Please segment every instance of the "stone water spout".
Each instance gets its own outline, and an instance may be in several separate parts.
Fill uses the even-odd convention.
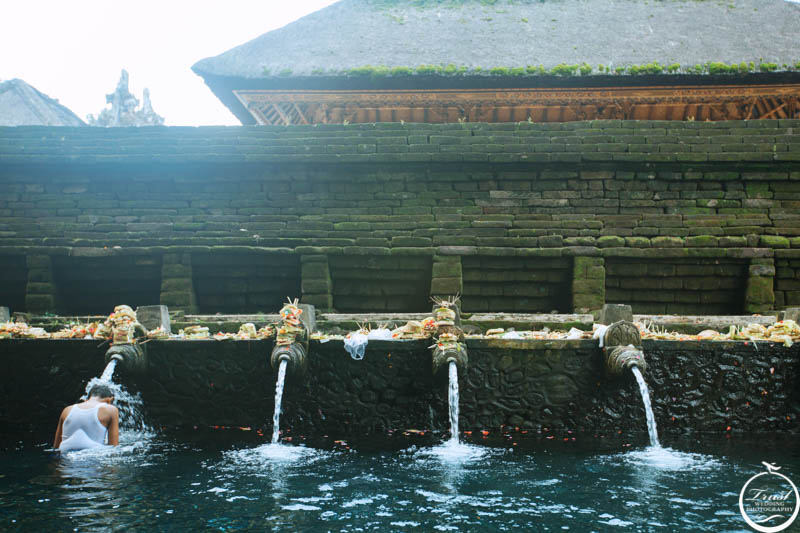
[[[298,305],[296,300],[286,304],[280,311],[281,322],[276,328],[276,342],[270,358],[271,367],[277,371],[282,361],[287,361],[287,368],[286,372],[290,379],[302,379],[306,372],[307,366],[308,343],[309,337],[315,328],[315,310],[313,305]]]
[[[121,305],[116,307],[105,323],[101,325],[99,331],[110,336],[112,343],[105,355],[105,361],[107,365],[113,361],[117,361],[116,366],[122,367],[126,373],[143,373],[147,370],[146,351],[142,345],[136,343],[147,336],[147,330],[142,324],[138,322],[136,313],[128,305]]]
[[[619,377],[628,370],[632,373],[638,384],[645,412],[651,447],[660,447],[655,418],[651,404],[649,392],[644,376],[647,367],[641,345],[641,336],[637,327],[629,321],[619,320],[608,327],[603,337],[604,364],[607,375],[614,377]]]
[[[460,326],[460,311],[457,305],[458,297],[454,298],[434,300],[433,314],[435,321],[435,330],[433,336],[435,342],[432,346],[432,370],[434,375],[438,375],[442,370],[450,367],[449,363],[454,362],[461,373],[466,372],[468,364],[468,354],[464,339],[464,333]]]
[[[603,341],[604,364],[606,372],[609,376],[620,376],[627,370],[637,366],[642,373],[646,372],[646,363],[641,345],[641,336],[637,327],[630,322],[620,320],[610,325],[604,334]]]
[[[145,374],[147,367],[146,350],[142,345],[132,344],[114,344],[106,351],[105,358],[105,363],[107,364],[114,360],[118,361],[117,366],[123,368],[125,373],[132,374]]]

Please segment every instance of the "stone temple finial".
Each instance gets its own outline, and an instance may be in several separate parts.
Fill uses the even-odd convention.
[[[165,119],[153,111],[148,89],[144,89],[143,102],[142,106],[139,110],[139,101],[129,90],[129,76],[127,71],[123,69],[115,91],[106,95],[106,102],[112,105],[110,109],[106,108],[102,110],[98,116],[88,115],[88,121],[91,126],[108,127],[143,126],[162,125]]]

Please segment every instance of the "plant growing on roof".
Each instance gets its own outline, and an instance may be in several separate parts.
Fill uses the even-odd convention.
[[[436,74],[442,71],[442,66],[423,64],[416,67],[416,73],[423,75]]]
[[[406,67],[394,67],[390,70],[391,76],[409,76],[413,74],[413,69]]]
[[[578,71],[579,65],[570,65],[561,63],[549,69],[549,74],[557,76],[570,76],[574,75]]]

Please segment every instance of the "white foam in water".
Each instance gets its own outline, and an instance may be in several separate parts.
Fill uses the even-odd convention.
[[[301,511],[314,511],[321,510],[321,508],[317,506],[307,505],[297,503],[299,504],[295,504],[282,506],[282,509],[286,510]]]
[[[358,505],[364,505],[373,503],[375,501],[371,498],[359,498],[361,499],[356,499],[346,502],[341,505],[343,508],[347,508],[354,507]]]
[[[720,466],[720,462],[713,457],[701,454],[682,452],[659,446],[651,446],[644,449],[629,452],[622,455],[625,462],[638,466],[648,467],[660,470],[674,471],[691,470],[710,470]]]
[[[419,450],[414,453],[414,458],[418,460],[437,459],[443,462],[452,463],[460,463],[474,461],[487,457],[502,454],[508,450],[502,449],[495,449],[462,443],[452,439],[431,448],[424,448]]]
[[[225,458],[236,464],[262,467],[271,464],[285,464],[289,463],[308,464],[328,455],[330,453],[325,451],[299,446],[294,446],[270,443],[255,448],[251,448],[229,451],[224,453]]]
[[[626,521],[613,517],[613,515],[605,514],[599,516],[602,518],[610,518],[610,520],[602,521],[598,522],[600,523],[613,526],[618,526],[625,527],[635,524],[632,522]]]

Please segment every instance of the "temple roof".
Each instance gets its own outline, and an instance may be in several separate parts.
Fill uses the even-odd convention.
[[[756,72],[763,62],[778,70],[800,70],[797,30],[800,26],[800,4],[781,0],[735,0],[715,1],[660,0],[647,2],[643,0],[392,0],[343,0],[217,56],[200,60],[192,69],[205,78],[227,78],[273,80],[285,88],[289,80],[308,77],[341,77],[366,66],[417,68],[421,65],[451,66],[457,70],[434,72],[443,75],[478,75],[505,74],[502,69],[541,65],[546,71],[560,64],[585,64],[598,73],[657,61],[663,66],[679,64],[683,73],[696,65],[717,62],[729,64],[754,63]]]
[[[9,126],[38,125],[47,126],[82,126],[86,124],[73,112],[53,99],[42,93],[21,79],[13,79],[0,83],[0,126]]]

